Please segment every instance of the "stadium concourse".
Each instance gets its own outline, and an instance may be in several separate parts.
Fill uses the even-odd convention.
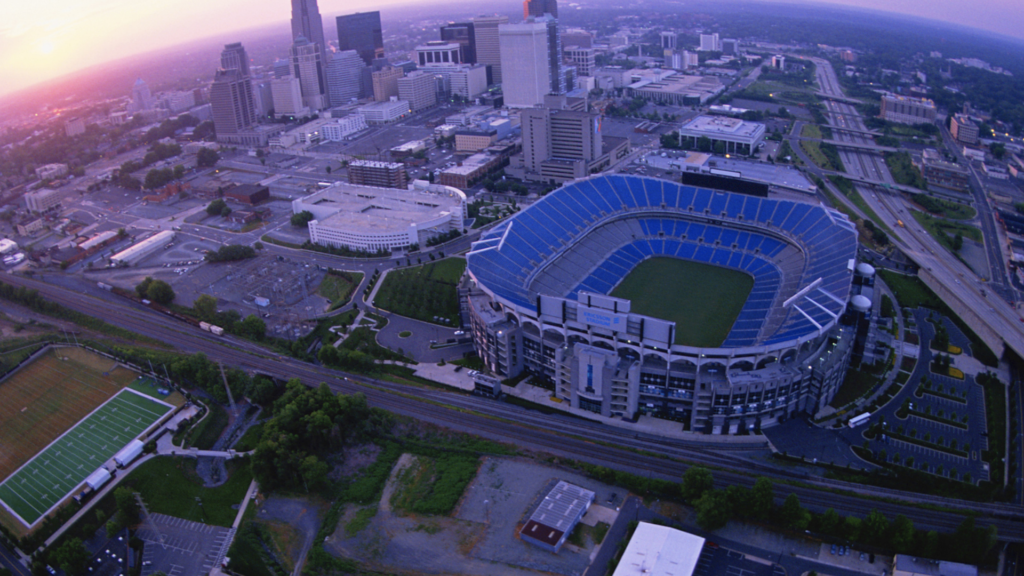
[[[510,378],[526,371],[569,405],[608,417],[632,419],[645,414],[679,421],[684,430],[717,434],[733,434],[771,425],[800,412],[815,413],[829,403],[848,368],[854,332],[845,321],[855,262],[858,232],[844,215],[820,205],[737,194],[642,177],[603,175],[573,182],[548,195],[481,237],[467,257],[471,284],[467,298],[474,345],[491,372]],[[643,263],[673,258],[731,270],[753,278],[752,288],[738,292],[727,274],[717,282],[696,282],[685,273],[652,279],[643,299],[626,300],[609,295]],[[738,295],[735,317],[718,319],[728,325],[716,342],[688,317],[663,313],[659,318],[644,311],[665,310],[667,301],[681,306],[715,306]]]

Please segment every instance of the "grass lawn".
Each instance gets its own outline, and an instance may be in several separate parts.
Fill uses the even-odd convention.
[[[349,301],[353,291],[359,285],[363,278],[363,273],[357,272],[333,272],[325,275],[317,291],[322,296],[331,300],[330,310],[336,309],[344,305]]]
[[[448,326],[458,326],[460,310],[456,286],[465,269],[466,261],[461,258],[450,258],[410,268],[394,270],[388,273],[378,291],[374,301],[375,306],[407,317]]]
[[[912,214],[916,221],[934,238],[941,244],[951,251],[956,252],[953,243],[953,237],[959,232],[963,237],[982,243],[982,233],[977,227],[957,222],[948,221],[917,210],[912,210]]]
[[[234,445],[233,449],[240,452],[245,452],[255,449],[262,436],[263,423],[261,422],[251,426]]]
[[[800,146],[804,152],[816,165],[825,170],[839,171],[843,171],[843,167],[835,165],[825,154],[822,150],[820,142],[801,140]]]
[[[753,286],[754,279],[745,273],[712,265],[673,258],[650,258],[637,266],[612,292],[612,296],[631,300],[632,312],[676,322],[676,344],[704,347],[717,347],[726,339]]]
[[[194,473],[195,459],[160,456],[152,459],[135,470],[126,478],[125,483],[141,494],[150,512],[161,513],[189,520],[230,528],[238,512],[231,507],[241,503],[248,489],[252,476],[247,461],[240,459],[227,462],[229,478],[225,484],[214,488],[206,488]],[[201,498],[202,506],[198,505],[196,498]]]
[[[914,197],[914,202],[925,210],[937,216],[957,220],[969,220],[974,218],[978,214],[972,206],[929,196],[921,194]]]
[[[804,124],[801,131],[801,136],[807,138],[821,139],[823,136],[820,127],[815,124]]]

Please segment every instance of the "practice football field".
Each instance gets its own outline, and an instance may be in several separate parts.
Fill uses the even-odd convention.
[[[749,295],[755,280],[744,272],[708,264],[667,257],[657,257],[643,261],[632,270],[612,292],[611,296],[631,300],[631,312],[677,323],[675,344],[704,347],[718,347],[724,342]]]
[[[0,484],[0,501],[29,527],[46,514],[52,507],[61,502],[95,470],[175,407],[130,390],[122,390],[46,448]]]

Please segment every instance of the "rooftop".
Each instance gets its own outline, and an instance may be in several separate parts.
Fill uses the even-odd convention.
[[[696,567],[705,542],[704,538],[668,527],[640,521],[612,576],[690,576]]]
[[[594,499],[595,493],[564,481],[559,481],[555,486],[544,498],[523,528],[522,533],[526,534],[535,539],[554,545],[559,541],[564,533],[568,531]]]
[[[711,135],[755,136],[759,129],[763,129],[763,124],[745,121],[736,118],[717,116],[700,115],[682,124],[681,130],[687,130],[693,132],[699,132]]]
[[[906,555],[897,555],[894,559],[894,572],[898,571],[931,576],[977,576],[978,570],[977,566],[952,562],[927,559]]]
[[[422,189],[409,189],[379,188],[336,182],[331,186],[297,201],[311,208],[318,217],[319,224],[327,227],[366,231],[404,230],[421,222],[455,212],[461,212],[461,205],[466,199],[460,190],[446,186],[432,185]]]

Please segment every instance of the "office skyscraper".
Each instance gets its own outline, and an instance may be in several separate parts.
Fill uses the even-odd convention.
[[[476,54],[476,47],[474,25],[472,22],[464,22],[460,23],[452,23],[445,25],[440,28],[440,35],[442,41],[459,43],[462,48],[462,56],[461,61],[465,63],[477,63]]]
[[[326,108],[329,102],[326,83],[326,73],[324,63],[321,59],[321,53],[317,45],[300,35],[291,47],[292,73],[299,80],[304,105],[314,111]]]
[[[382,30],[379,11],[339,16],[336,20],[337,26],[339,50],[356,50],[366,65],[371,65],[374,60],[384,58],[384,50]]]
[[[145,81],[138,77],[132,89],[132,99],[131,108],[133,112],[138,112],[146,110],[150,110],[153,106],[153,99],[149,88]]]
[[[355,50],[348,50],[333,54],[330,62],[327,67],[327,77],[330,99],[333,105],[337,106],[359,98],[361,91],[361,79],[363,70],[366,66]]]
[[[504,101],[507,107],[531,107],[542,103],[546,94],[565,94],[565,77],[562,71],[562,54],[556,20],[549,16],[529,19],[522,24],[503,24],[499,26],[501,65],[502,69]]]
[[[557,0],[526,0],[523,2],[524,16],[524,20],[532,16],[537,17],[548,14],[555,18],[558,17]]]
[[[249,59],[245,50],[241,43],[226,44],[221,54],[221,68],[225,70],[238,70],[243,77],[250,77]]]
[[[324,36],[322,19],[319,10],[317,0],[291,0],[292,12],[291,24],[293,42],[302,37],[316,45],[320,55],[319,60],[325,66],[327,62],[326,44]],[[329,104],[326,100],[325,106]]]
[[[477,63],[487,65],[489,69],[488,83],[493,84],[501,84],[503,80],[501,62],[501,53],[498,26],[508,23],[508,17],[503,15],[494,15],[492,16],[481,16],[473,18],[475,44]]]
[[[214,124],[218,139],[225,141],[231,141],[231,137],[253,126],[257,120],[257,115],[253,101],[252,86],[250,79],[244,76],[236,69],[229,70],[218,70],[210,90],[210,100]]]

